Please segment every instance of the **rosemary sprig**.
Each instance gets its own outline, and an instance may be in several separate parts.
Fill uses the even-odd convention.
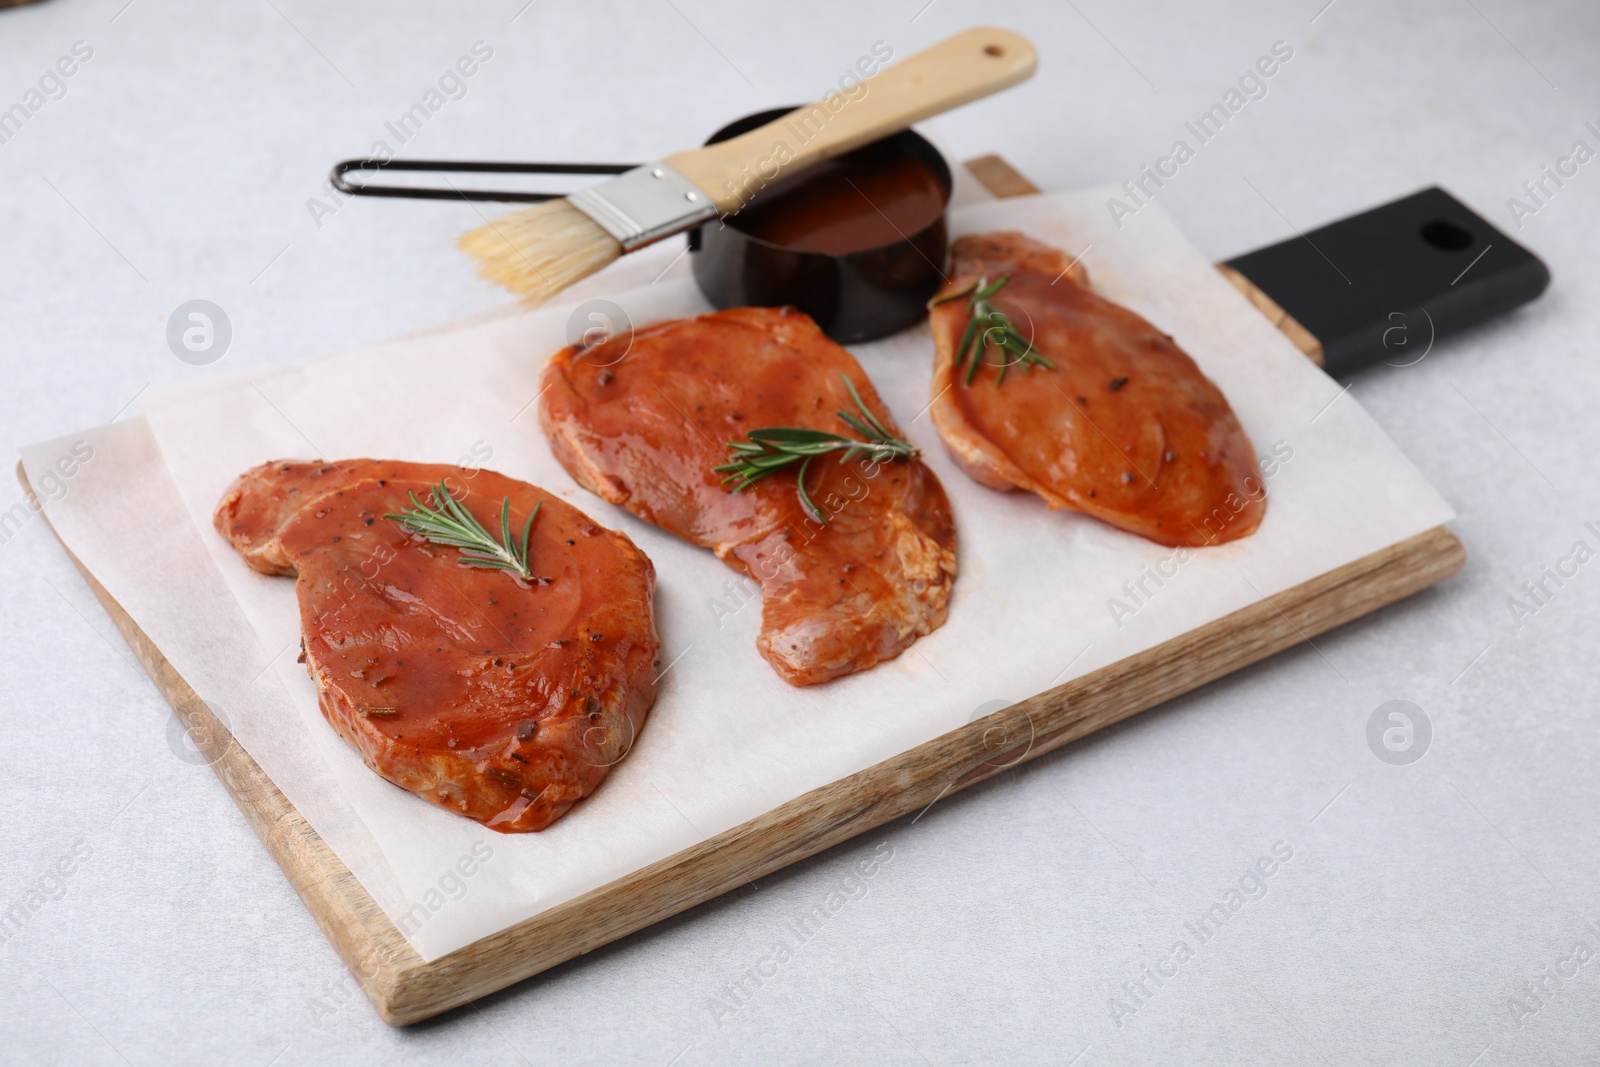
[[[1009,317],[994,307],[990,300],[1009,280],[1009,275],[1003,275],[991,283],[984,277],[962,290],[930,302],[930,308],[964,298],[968,300],[967,308],[971,317],[957,347],[954,363],[955,372],[960,373],[964,364],[967,368],[964,383],[971,384],[988,348],[993,345],[1001,355],[995,386],[1002,384],[1010,365],[1016,363],[1028,367],[1038,365],[1054,370],[1054,365],[1037,352],[1031,341],[1022,337]]]
[[[525,580],[534,578],[529,563],[529,540],[532,526],[542,506],[542,501],[535,505],[526,522],[519,542],[512,539],[509,497],[503,498],[501,513],[501,537],[498,541],[451,493],[442,478],[431,490],[432,506],[422,503],[414,491],[409,494],[414,508],[400,514],[385,514],[385,518],[395,521],[409,533],[431,542],[457,548],[463,551],[459,562],[465,566],[512,571]]]
[[[919,451],[915,445],[896,437],[864,404],[849,377],[841,372],[840,377],[860,413],[859,417],[843,410],[835,412],[839,419],[867,440],[859,440],[824,431],[789,427],[766,428],[748,431],[746,440],[728,442],[729,462],[712,469],[723,474],[722,484],[732,484],[732,491],[737,493],[774,472],[796,463],[800,464],[797,476],[798,496],[804,510],[824,526],[828,520],[807,492],[805,483],[809,465],[816,457],[834,452],[842,452],[839,462],[844,464],[858,455],[866,455],[876,462],[918,457]]]

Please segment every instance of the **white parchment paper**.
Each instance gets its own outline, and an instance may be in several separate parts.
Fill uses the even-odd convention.
[[[952,213],[955,233],[1015,227],[1082,256],[1096,288],[1171,333],[1225,391],[1262,457],[1274,456],[1267,516],[1257,535],[1188,557],[1079,516],[1050,512],[1035,497],[984,490],[950,464],[926,415],[932,348],[925,326],[853,349],[898,420],[942,479],[958,518],[960,572],[946,625],[895,661],[821,687],[791,689],[754,652],[760,610],[720,562],[578,489],[549,454],[531,408],[543,359],[567,342],[572,306],[499,317],[255,375],[207,389],[152,391],[147,421],[87,434],[106,460],[49,509],[58,530],[202,694],[220,703],[239,739],[352,868],[425,958],[434,958],[947,731],[987,711],[1124,657],[1452,518],[1450,509],[1362,410],[1239,297],[1154,206],[1114,229],[1104,208],[1106,190],[978,204]],[[243,469],[270,459],[367,456],[484,466],[542,486],[633,538],[655,562],[666,673],[656,707],[632,752],[596,794],[542,834],[499,837],[381,781],[322,722],[298,648],[293,582],[251,573],[210,527],[209,515],[227,483]],[[691,282],[677,279],[609,295],[635,324],[708,310]],[[30,474],[54,461],[63,441],[26,452]],[[125,485],[154,493],[161,505],[134,515]]]

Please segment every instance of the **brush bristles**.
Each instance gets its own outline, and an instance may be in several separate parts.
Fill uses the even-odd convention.
[[[503,217],[464,235],[459,242],[461,249],[477,260],[481,276],[540,304],[568,286],[608,265],[623,253],[619,242],[565,198],[543,202]]]

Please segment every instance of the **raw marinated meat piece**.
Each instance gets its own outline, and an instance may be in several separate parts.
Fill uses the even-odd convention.
[[[916,458],[876,463],[859,456],[842,465],[835,454],[816,459],[804,483],[827,522],[819,522],[798,499],[794,469],[776,472],[735,494],[715,468],[729,461],[729,443],[761,427],[794,427],[851,435],[835,412],[857,410],[840,375],[848,377],[868,410],[898,436],[891,418],[855,358],[794,309],[739,308],[652,325],[590,346],[570,346],[552,357],[544,372],[540,419],[556,456],[579,483],[607,500],[691,542],[713,550],[725,563],[759,582],[764,598],[758,649],[783,679],[797,686],[823,682],[891,659],[943,623],[956,568],[954,528],[946,496],[934,474]]]
[[[655,698],[658,646],[652,615],[653,566],[626,536],[600,527],[578,510],[535,487],[488,471],[380,460],[353,460],[336,463],[277,461],[247,471],[226,492],[214,515],[215,526],[258,572],[295,576],[302,621],[303,653],[326,719],[379,775],[427,800],[504,832],[536,831],[548,826],[595,789],[631,747]],[[387,515],[405,513],[439,481],[488,531],[499,531],[502,502],[509,499],[516,539],[537,504],[528,550],[532,581],[507,571],[463,566],[461,550],[414,536]]]
[[[968,299],[959,297],[933,306],[930,317],[936,350],[931,411],[936,428],[955,461],[982,485],[1035,492],[1053,508],[1070,508],[1167,546],[1200,546],[1228,542],[1256,531],[1266,507],[1254,449],[1220,390],[1168,336],[1135,313],[1096,294],[1063,252],[1012,231],[960,237],[952,246],[952,270],[938,297],[956,296],[981,281],[1006,281],[988,300],[1051,366],[1020,364],[1017,354],[988,345],[974,375],[970,359],[956,367],[972,314]],[[991,327],[985,319],[976,334]]]

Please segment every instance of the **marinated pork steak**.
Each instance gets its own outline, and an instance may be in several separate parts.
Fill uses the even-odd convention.
[[[601,528],[581,512],[533,486],[488,471],[391,461],[353,460],[336,463],[279,461],[248,470],[227,490],[213,517],[216,527],[258,572],[296,576],[305,657],[326,719],[384,779],[503,833],[542,830],[598,787],[610,768],[628,752],[654,700],[659,646],[652,616],[653,567],[625,535]],[[441,479],[448,494],[498,537],[503,503],[508,499],[514,541],[537,504],[527,552],[531,581],[511,572],[463,565],[461,549],[415,536],[390,516],[413,510],[412,492],[426,505]]]
[[[810,514],[798,495],[796,470],[786,467],[734,493],[716,468],[729,462],[730,443],[764,427],[795,427],[852,436],[837,411],[861,415],[841,375],[854,385],[866,409],[897,437],[899,433],[859,364],[805,315],[791,309],[738,308],[654,325],[586,347],[572,346],[553,355],[544,372],[540,419],[556,456],[581,485],[650,522],[716,553],[726,564],[758,581],[765,599],[757,648],[785,681],[797,686],[823,682],[888,660],[943,623],[956,568],[954,527],[946,495],[934,474],[916,458],[875,461],[859,454],[843,464],[835,453],[810,463],[804,484],[820,515]]]
[[[1071,508],[1164,545],[1197,547],[1230,541],[1254,533],[1265,512],[1265,495],[1253,447],[1221,392],[1169,337],[1137,314],[1094,293],[1062,252],[1013,231],[962,237],[952,247],[952,270],[930,314],[936,353],[932,389],[932,418],[953,459],[977,481],[993,488],[1031,490],[1054,508]],[[1025,346],[976,345],[985,334],[998,343],[1004,319],[1037,351],[1024,360]],[[988,318],[971,297],[980,296],[1001,319]],[[982,281],[981,292],[960,296]],[[972,353],[981,361],[973,373]]]

